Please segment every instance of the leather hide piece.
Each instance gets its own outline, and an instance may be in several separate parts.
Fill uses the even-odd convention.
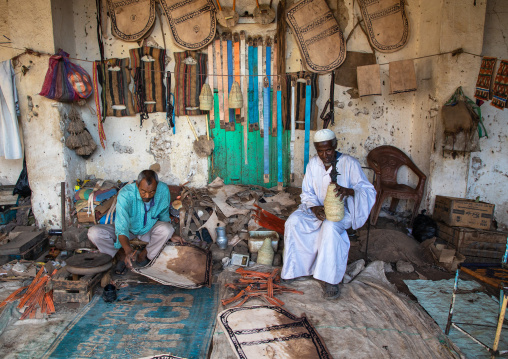
[[[155,0],[107,0],[107,2],[111,19],[112,34],[117,37],[125,41],[136,41],[144,37],[154,24],[155,20]]]
[[[218,314],[218,319],[237,357],[241,359],[274,358],[315,359],[328,359],[332,358],[320,336],[305,316],[297,317],[279,307],[264,306],[230,308]]]
[[[298,44],[304,64],[309,71],[319,73],[324,73],[333,70],[338,67],[344,62],[346,55],[346,46],[342,32],[335,18],[329,8],[325,0],[303,0],[288,8],[286,18],[287,22],[291,28]]]
[[[399,50],[405,46],[409,39],[409,22],[404,7],[405,0],[359,0],[362,15],[366,26],[369,39],[373,47],[380,52],[394,52]]]
[[[351,51],[347,51],[346,58],[344,62],[335,72],[335,84],[346,87],[358,88],[357,73],[357,67],[362,66],[376,64],[376,58],[375,54],[371,53],[364,53]]]
[[[174,40],[177,45],[185,49],[192,50],[197,50],[206,46],[214,39],[216,31],[216,10],[212,0],[159,0],[167,17]]]
[[[406,92],[416,91],[417,85],[415,70],[414,65],[414,60],[401,60],[403,61],[390,62],[389,67],[390,91],[391,94]]]
[[[381,95],[380,67],[377,63],[376,65],[361,66],[357,68],[358,89],[360,97],[372,95]]]
[[[181,244],[168,242],[162,250],[147,266],[140,268],[134,268],[133,271],[165,285],[169,285],[181,288],[194,289],[211,285],[211,252],[187,243]]]

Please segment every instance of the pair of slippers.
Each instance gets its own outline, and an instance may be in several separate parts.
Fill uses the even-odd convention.
[[[124,261],[118,261],[115,268],[115,274],[120,275],[124,275],[127,271],[127,267]],[[150,261],[147,257],[146,259],[140,262],[136,261],[135,260],[135,265],[138,267],[143,267],[147,265]]]

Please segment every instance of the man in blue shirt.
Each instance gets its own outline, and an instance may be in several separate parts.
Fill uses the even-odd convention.
[[[133,260],[140,266],[144,266],[160,252],[165,243],[169,241],[182,243],[184,239],[174,234],[175,230],[170,223],[169,209],[170,203],[170,195],[168,185],[158,181],[156,173],[151,170],[145,170],[140,173],[136,182],[124,186],[118,193],[116,208],[115,225],[94,225],[88,232],[88,239],[95,244],[101,253],[105,253],[113,257],[118,254],[117,274],[125,274],[126,267],[131,268]],[[148,243],[146,248],[138,254],[130,246],[129,240],[135,238]]]

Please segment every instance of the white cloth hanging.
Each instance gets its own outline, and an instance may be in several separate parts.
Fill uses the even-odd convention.
[[[23,155],[20,137],[19,133],[18,120],[19,113],[17,91],[16,88],[14,71],[12,67],[11,60],[8,60],[0,63],[0,157],[5,157],[5,159],[21,159]]]
[[[376,192],[373,186],[366,177],[359,162],[351,156],[342,154],[337,161],[337,182],[340,186],[353,189],[356,195],[345,198],[345,216],[340,222],[332,222],[327,220],[321,221],[312,213],[311,208],[317,206],[323,206],[328,186],[331,181],[330,175],[331,166],[327,171],[318,156],[314,156],[308,163],[302,186],[301,205],[288,219],[285,224],[284,253],[284,263],[281,275],[283,279],[291,279],[303,276],[313,275],[314,278],[332,284],[338,284],[342,279],[346,269],[350,242],[346,230],[351,227],[355,229],[360,228],[367,220],[376,198]]]

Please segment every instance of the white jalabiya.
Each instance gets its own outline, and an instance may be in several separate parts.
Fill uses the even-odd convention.
[[[345,216],[340,222],[332,222],[327,220],[321,221],[314,215],[310,208],[316,206],[323,206],[328,186],[331,181],[330,175],[331,166],[327,171],[319,157],[315,156],[309,161],[302,185],[301,205],[288,219],[285,224],[284,253],[284,264],[282,270],[282,279],[289,279],[310,275],[319,280],[332,284],[338,284],[342,279],[346,269],[350,242],[346,230],[351,227],[355,229],[360,228],[366,221],[371,209],[375,203],[376,191],[363,172],[360,163],[351,156],[343,154],[339,157],[337,164],[337,182],[340,186],[353,189],[356,195],[347,197],[345,205]]]
[[[19,109],[17,107],[18,102],[14,71],[12,67],[11,60],[7,60],[0,63],[0,157],[5,157],[5,159],[21,159],[23,154],[18,124]]]

